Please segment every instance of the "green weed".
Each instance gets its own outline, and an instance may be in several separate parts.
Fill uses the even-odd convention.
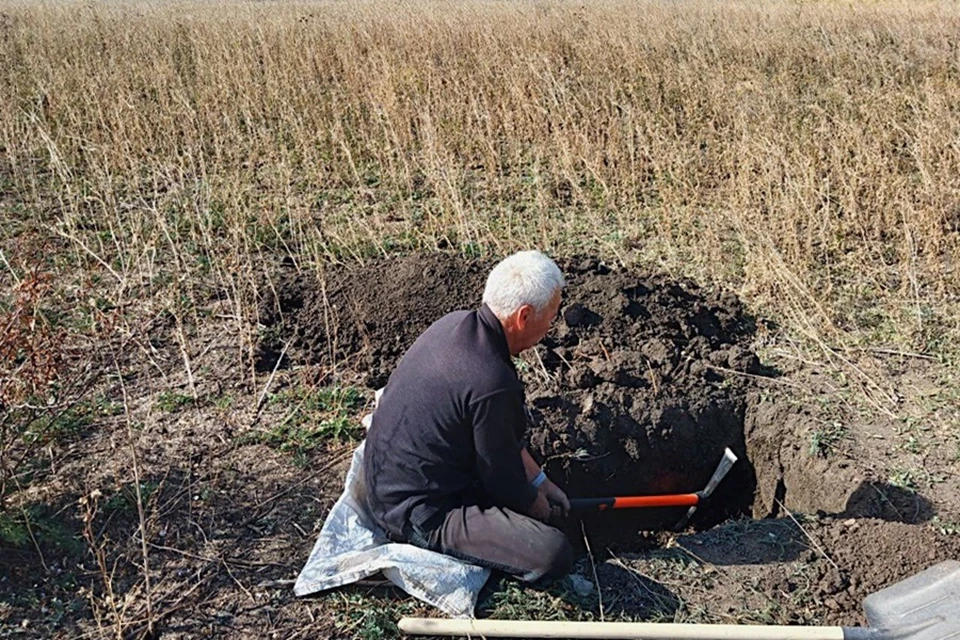
[[[103,395],[98,397],[81,401],[63,410],[48,409],[34,412],[33,416],[22,410],[18,412],[23,416],[21,420],[14,420],[15,423],[19,422],[19,434],[24,444],[42,446],[80,435],[88,429],[98,418],[112,416],[122,411],[122,406],[108,401]],[[34,399],[37,404],[43,403],[43,399]]]
[[[157,408],[164,412],[171,413],[177,411],[191,403],[193,400],[192,396],[168,390],[160,393],[157,399],[156,404]]]
[[[104,503],[104,509],[108,511],[137,512],[137,492],[134,483],[129,483],[124,485]],[[159,487],[159,483],[148,481],[140,482],[140,502],[141,506],[146,506],[152,496]]]
[[[954,521],[944,520],[938,516],[934,516],[931,521],[931,525],[940,533],[943,535],[956,535],[960,534],[960,524]]]
[[[926,448],[916,437],[911,435],[907,439],[907,440],[902,446],[904,450],[911,453],[918,454],[922,452]]]
[[[410,600],[399,600],[374,596],[368,596],[351,592],[342,592],[334,595],[327,601],[336,609],[345,608],[344,614],[335,616],[335,625],[339,633],[360,640],[390,640],[402,637],[396,623],[403,616],[416,615],[421,605]]]
[[[12,511],[0,511],[0,541],[16,547],[22,547],[27,545],[30,541],[29,527],[19,512]]]
[[[34,503],[20,509],[12,508],[0,511],[0,542],[19,548],[30,547],[35,540],[38,545],[56,548],[69,555],[76,555],[82,551],[82,547],[75,533],[69,529],[65,520],[58,512],[50,506],[42,503]]]
[[[326,442],[344,442],[355,438],[364,430],[355,413],[364,405],[364,399],[356,388],[335,386],[313,390],[297,389],[281,392],[271,397],[270,404],[286,407],[292,406],[284,419],[278,424],[264,431],[248,435],[244,441],[264,443],[283,452],[293,454],[298,462],[305,463],[307,454]]]
[[[835,449],[838,443],[845,438],[848,434],[847,428],[839,422],[834,421],[824,425],[822,428],[816,429],[811,433],[810,438],[809,454],[813,456],[826,457],[830,451]]]
[[[45,415],[27,424],[22,437],[27,444],[45,444],[57,441],[63,438],[77,435],[83,432],[85,428],[92,424],[95,414],[88,405],[79,405],[75,407],[54,415]]]
[[[931,474],[928,470],[918,467],[904,468],[898,467],[891,472],[888,479],[889,484],[900,488],[910,492],[916,492],[921,488],[931,487],[939,483],[944,482],[944,478],[938,475]]]
[[[550,620],[562,621],[573,620],[594,620],[592,609],[596,606],[596,598],[592,598],[589,602],[568,588],[566,582],[559,581],[546,590],[542,590],[524,585],[513,580],[505,579],[480,607],[485,617],[501,619]]]
[[[895,469],[889,476],[888,481],[890,485],[903,489],[912,493],[918,488],[914,470],[906,469]]]

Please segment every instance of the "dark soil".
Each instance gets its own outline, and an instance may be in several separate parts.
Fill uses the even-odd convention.
[[[761,366],[751,349],[757,331],[765,341],[777,333],[752,320],[735,297],[638,270],[618,269],[587,259],[561,263],[569,281],[559,319],[546,341],[519,362],[536,423],[529,428],[529,447],[573,497],[698,490],[728,445],[741,458],[694,524],[681,536],[668,531],[684,510],[609,512],[570,522],[569,535],[582,550],[576,572],[599,589],[571,597],[561,584],[550,595],[493,582],[477,614],[513,618],[598,617],[687,622],[860,625],[863,597],[960,552],[960,448],[955,431],[940,432],[921,415],[911,423],[852,411],[836,416],[836,386],[808,364],[780,375]],[[145,314],[144,344],[101,346],[102,353],[120,352],[124,377],[106,376],[98,386],[93,423],[61,438],[37,459],[28,502],[36,540],[15,548],[0,542],[0,635],[42,638],[145,637],[151,602],[156,637],[394,637],[396,616],[437,614],[399,592],[358,584],[310,598],[296,598],[291,588],[341,487],[355,439],[328,439],[296,454],[285,450],[325,415],[304,402],[325,385],[365,385],[368,402],[419,333],[447,311],[478,305],[489,264],[432,254],[376,261],[357,269],[329,268],[323,277],[284,274],[265,289],[260,374],[250,381],[245,343],[230,308],[212,305],[188,342],[192,370],[186,370],[176,325],[167,314]],[[894,360],[897,393],[923,406],[954,402],[926,360]],[[133,489],[137,475],[147,493],[143,535]],[[151,599],[144,598],[143,539],[148,542]],[[125,602],[122,621],[111,617],[109,588]],[[87,541],[80,498],[96,505]],[[873,375],[875,361],[857,361],[862,370]],[[282,445],[265,436],[285,432]]]
[[[521,367],[536,420],[529,437],[531,452],[546,463],[548,472],[577,497],[691,492],[704,488],[727,446],[741,458],[708,507],[700,510],[698,523],[712,522],[749,511],[755,483],[743,435],[746,392],[750,387],[748,375],[762,374],[759,360],[747,348],[754,325],[735,296],[701,291],[691,283],[677,283],[658,275],[628,270],[614,270],[594,259],[567,261],[562,267],[569,282],[559,318],[549,336]],[[314,364],[347,361],[370,371],[368,386],[381,386],[405,350],[428,325],[448,311],[478,306],[490,263],[458,260],[444,253],[369,264],[355,271],[327,271],[324,283],[300,275],[281,285],[278,307],[264,314],[269,323],[283,319],[296,337],[295,358]],[[629,513],[623,526],[633,535],[639,528],[659,529],[682,518],[685,508]]]
[[[572,496],[602,496],[686,493],[703,489],[728,446],[742,460],[727,477],[711,504],[697,512],[701,524],[749,511],[755,482],[743,435],[746,390],[751,387],[750,375],[762,374],[762,366],[747,346],[755,326],[735,296],[702,291],[691,283],[678,283],[660,276],[629,270],[611,270],[593,260],[565,265],[569,284],[559,322],[532,359],[527,396],[539,419],[530,436],[531,451],[547,464],[548,473],[564,482]],[[617,514],[622,528],[662,528],[676,523],[686,510],[682,508]]]
[[[956,558],[960,548],[960,539],[942,535],[928,527],[876,519],[826,518],[799,520],[785,518],[733,521],[710,530],[678,538],[674,547],[606,562],[599,580],[614,597],[613,604],[622,611],[645,611],[670,618],[700,608],[705,622],[749,622],[769,624],[866,625],[861,603],[869,595],[920,572],[938,562]],[[610,569],[625,566],[643,576],[656,576],[641,591],[634,588],[637,579]],[[616,594],[634,594],[633,598],[621,596],[617,599]]]
[[[534,421],[529,430],[529,448],[571,497],[694,492],[704,487],[727,446],[740,458],[709,503],[700,508],[692,525],[702,532],[682,538],[697,545],[689,550],[710,565],[730,567],[731,575],[763,594],[808,594],[820,608],[817,615],[782,615],[779,622],[832,621],[847,624],[863,621],[858,606],[865,595],[957,553],[957,539],[926,525],[938,508],[918,491],[893,486],[860,458],[811,449],[809,436],[817,426],[812,415],[790,397],[790,383],[778,383],[778,373],[764,367],[750,348],[758,325],[735,296],[634,269],[614,268],[589,258],[560,263],[568,280],[559,320],[542,344],[524,355],[519,363]],[[428,325],[448,311],[478,306],[489,264],[437,254],[376,261],[354,270],[336,268],[325,272],[323,282],[304,274],[280,281],[276,306],[264,309],[263,318],[275,340],[263,353],[277,353],[278,345],[295,336],[288,354],[294,362],[366,372],[365,384],[372,389],[382,386],[405,350]],[[656,547],[670,536],[640,532],[668,530],[686,512],[684,508],[594,514],[584,519],[592,548],[617,554]],[[730,517],[774,518],[768,521],[742,520],[749,536],[730,536],[729,525],[707,530]],[[725,597],[750,601],[737,587],[715,587],[717,603]],[[765,521],[778,529],[752,541],[749,535]],[[802,530],[793,520],[794,514],[811,514]],[[575,540],[584,539],[578,523],[568,531]],[[688,598],[682,587],[676,587],[676,604]],[[767,554],[772,540],[779,555]]]
[[[268,295],[261,311],[261,320],[268,328],[268,338],[261,346],[261,364],[267,371],[274,367],[282,342],[293,339],[289,352],[293,359],[302,363],[320,363],[332,366],[345,366],[369,376],[366,383],[371,389],[383,386],[399,359],[416,338],[434,321],[448,312],[479,305],[489,265],[478,262],[464,262],[446,254],[433,254],[407,259],[374,261],[360,268],[331,267],[319,279],[312,274],[285,274],[276,285],[276,295]]]

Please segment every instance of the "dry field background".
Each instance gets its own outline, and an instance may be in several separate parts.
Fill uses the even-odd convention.
[[[409,250],[441,250],[488,256],[532,245],[560,255],[592,254],[613,262],[640,264],[736,291],[754,311],[777,322],[771,358],[807,366],[856,391],[867,409],[905,420],[935,416],[937,429],[957,437],[957,416],[947,405],[910,407],[899,381],[878,359],[893,355],[937,368],[928,378],[938,391],[955,389],[960,321],[960,6],[953,2],[739,2],[381,1],[275,2],[0,2],[0,323],[3,478],[0,508],[22,516],[27,528],[8,523],[7,540],[37,539],[22,504],[38,495],[21,468],[38,450],[54,461],[60,420],[102,383],[94,371],[113,371],[113,394],[97,406],[123,423],[125,474],[139,475],[135,392],[122,385],[132,344],[146,373],[128,383],[165,399],[167,409],[196,402],[206,385],[249,384],[259,419],[269,372],[256,372],[257,309],[280,263],[308,271]],[[218,319],[230,354],[222,369],[205,371],[194,362],[209,352],[203,329]],[[175,377],[146,337],[159,317],[172,326]],[[123,614],[100,585],[97,624],[120,631]],[[138,477],[131,485],[141,530],[149,524]],[[39,436],[28,426],[55,411]],[[92,529],[85,539],[94,550],[104,545]],[[140,536],[140,566],[146,571],[148,551]]]
[[[960,211],[960,78],[957,71],[960,12],[954,3],[772,2],[735,3],[378,2],[278,3],[3,3],[0,108],[6,258],[16,263],[12,242],[29,230],[66,240],[78,266],[100,266],[122,291],[208,275],[240,305],[273,258],[288,255],[305,268],[330,259],[350,260],[400,248],[453,247],[465,251],[498,252],[532,244],[554,251],[594,252],[625,261],[646,261],[732,287],[796,329],[837,343],[899,339],[922,351],[946,329],[954,332]]]

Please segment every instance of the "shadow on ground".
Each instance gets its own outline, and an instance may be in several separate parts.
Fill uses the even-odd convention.
[[[853,518],[875,518],[887,521],[914,524],[930,521],[937,513],[932,501],[913,490],[883,482],[863,482],[851,495],[847,502],[845,511],[837,516]]]

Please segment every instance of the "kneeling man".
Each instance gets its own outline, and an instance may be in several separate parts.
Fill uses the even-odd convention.
[[[564,279],[557,265],[542,253],[527,250],[504,259],[489,273],[480,310],[451,312],[431,325],[409,349],[388,381],[373,417],[364,451],[364,477],[369,511],[394,541],[409,543],[507,573],[527,582],[548,581],[565,575],[571,568],[573,553],[564,533],[546,523],[554,516],[569,512],[569,498],[547,477],[522,445],[526,419],[524,391],[511,358],[540,342],[558,313]]]

